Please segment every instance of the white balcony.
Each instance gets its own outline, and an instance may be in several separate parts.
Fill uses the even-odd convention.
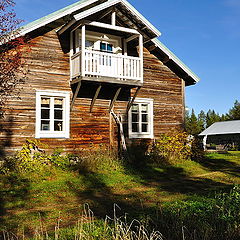
[[[116,79],[123,82],[127,80],[131,80],[134,82],[138,81],[139,83],[143,83],[143,77],[142,62],[140,57],[127,56],[120,54],[116,54],[94,50],[84,49],[83,53],[80,51],[71,57],[71,77],[72,79],[80,77],[105,78],[103,77],[109,78]]]

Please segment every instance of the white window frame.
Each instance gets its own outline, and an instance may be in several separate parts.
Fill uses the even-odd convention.
[[[64,91],[40,90],[36,90],[36,113],[35,134],[35,138],[69,138],[70,134],[70,126],[69,128],[70,122],[70,92]],[[57,97],[62,98],[64,99],[63,104],[63,131],[53,131],[55,130],[45,131],[41,130],[41,97]],[[51,110],[54,106],[50,105],[50,120],[51,122],[54,117],[54,112]]]
[[[148,117],[149,131],[147,132],[132,132],[132,109],[131,107],[128,113],[128,122],[129,138],[148,138],[153,139],[154,137],[154,129],[153,122],[154,124],[153,105],[153,99],[147,98],[136,98],[133,104],[148,104],[149,108],[148,109],[149,112]],[[141,120],[140,118],[139,125],[141,124]],[[138,115],[141,115],[141,111],[140,114]]]

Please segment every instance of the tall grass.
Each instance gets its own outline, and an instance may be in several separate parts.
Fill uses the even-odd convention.
[[[59,217],[55,226],[54,231],[47,231],[40,219],[39,227],[35,229],[35,233],[31,236],[27,236],[24,232],[24,230],[20,231],[18,234],[14,234],[7,231],[3,231],[2,236],[3,240],[25,240],[29,239],[34,240],[163,240],[162,234],[157,231],[148,232],[144,225],[143,225],[137,220],[132,220],[129,225],[127,222],[126,216],[122,217],[117,217],[116,212],[117,205],[114,206],[114,217],[112,218],[106,216],[105,220],[99,221],[95,220],[93,213],[87,204],[86,204],[82,213],[80,217],[74,227],[69,227],[67,228],[61,227],[61,218]]]

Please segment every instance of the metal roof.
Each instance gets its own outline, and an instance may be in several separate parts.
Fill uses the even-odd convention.
[[[215,135],[232,134],[240,134],[240,120],[234,120],[232,121],[216,122],[206,129],[201,133],[200,132],[199,136],[211,135]]]

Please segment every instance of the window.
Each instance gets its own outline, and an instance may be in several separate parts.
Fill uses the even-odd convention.
[[[37,91],[36,94],[36,138],[69,138],[69,117],[70,111],[69,106],[70,102],[69,100],[70,96],[70,92],[47,91]]]
[[[112,54],[113,50],[113,45],[111,44],[106,43],[102,42],[100,44],[100,51],[111,52]]]
[[[128,115],[129,133],[129,137],[132,138],[153,138],[153,99],[136,98],[130,110]]]

